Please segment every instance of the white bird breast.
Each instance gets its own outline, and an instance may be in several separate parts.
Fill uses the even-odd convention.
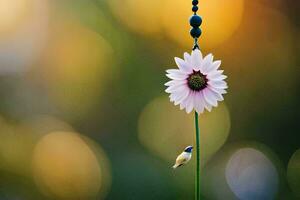
[[[177,158],[181,157],[180,158],[180,159],[184,159],[185,161],[181,164],[185,164],[186,163],[191,159],[192,153],[184,152]]]

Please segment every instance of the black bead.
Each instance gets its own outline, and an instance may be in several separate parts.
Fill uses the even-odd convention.
[[[195,6],[198,5],[198,0],[194,0],[191,2],[193,3],[191,4]]]
[[[193,12],[197,12],[198,10],[198,6],[193,6],[192,9]]]
[[[190,31],[190,35],[194,38],[199,38],[202,32],[200,28],[192,28]]]
[[[190,24],[191,26],[196,28],[200,26],[202,23],[202,18],[201,17],[197,15],[192,15],[194,16],[191,16],[190,20]]]

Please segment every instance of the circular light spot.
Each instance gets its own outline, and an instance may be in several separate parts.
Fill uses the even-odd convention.
[[[153,35],[157,35],[161,30],[161,13],[163,9],[161,5],[163,3],[159,0],[145,1],[142,2],[138,0],[126,0],[122,1],[122,5],[120,5],[120,1],[116,0],[109,0],[108,3],[114,15],[124,24],[129,28],[134,31],[140,34]]]
[[[266,146],[260,143],[249,141],[244,141],[242,142],[238,142],[225,145],[221,150],[211,158],[202,171],[202,194],[208,199],[239,199],[243,200],[254,199],[274,199],[276,198],[283,179],[283,167],[277,156]]]
[[[33,172],[36,183],[46,195],[58,198],[79,199],[92,197],[96,197],[98,193],[103,185],[103,170],[101,166],[98,162],[95,154],[88,145],[78,134],[70,132],[52,132],[42,138],[37,144],[34,151],[33,160]]]
[[[201,26],[202,32],[199,42],[202,48],[212,48],[217,46],[221,44],[233,34],[237,29],[241,22],[243,14],[244,8],[244,0],[229,0],[225,1],[221,0],[202,0],[198,14],[202,16],[203,22]],[[185,47],[191,47],[193,39],[190,37],[189,32],[190,26],[188,20],[192,13],[190,9],[191,5],[191,1],[173,0],[167,0],[165,3],[166,6],[163,13],[163,24],[165,31],[166,35],[181,45]]]
[[[98,198],[101,199],[105,199],[105,197],[108,193],[111,186],[112,179],[111,176],[110,163],[108,158],[107,157],[105,152],[104,151],[96,142],[85,136],[82,136],[82,138],[88,145],[95,154],[95,155],[97,158],[98,162],[101,167],[102,175],[102,182],[100,190],[98,194]]]
[[[300,149],[298,149],[292,156],[288,164],[287,173],[287,177],[289,185],[291,188],[296,197],[300,198]]]
[[[239,199],[244,200],[270,200],[275,199],[278,190],[279,184],[279,176],[277,171],[273,163],[261,152],[255,149],[251,148],[243,148],[238,150],[232,155],[227,164],[225,173],[227,182],[229,186],[233,192]]]
[[[113,73],[112,60],[112,48],[106,40],[97,33],[89,29],[85,28],[78,23],[66,20],[62,22],[57,23],[53,29],[53,37],[51,38],[50,45],[41,64],[44,67],[37,69],[39,76],[41,82],[45,83],[50,98],[58,108],[71,118],[81,117],[83,115],[91,111],[98,102],[103,88],[112,77],[111,73]]]
[[[140,115],[138,129],[140,142],[152,152],[171,163],[173,163],[178,153],[182,152],[186,146],[194,144],[194,135],[195,135],[193,115],[187,115],[184,111],[180,111],[178,107],[171,104],[166,96],[165,96],[154,99],[146,106]],[[200,144],[201,152],[202,164],[214,154],[225,142],[229,132],[230,126],[230,116],[225,104],[220,104],[220,106],[210,113],[206,112],[199,117],[201,139],[201,146]]]

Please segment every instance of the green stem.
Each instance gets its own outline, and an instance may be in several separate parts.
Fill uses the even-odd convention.
[[[195,120],[196,138],[196,180],[195,189],[196,191],[195,200],[200,200],[200,132],[199,127],[198,114],[199,113],[195,112]]]

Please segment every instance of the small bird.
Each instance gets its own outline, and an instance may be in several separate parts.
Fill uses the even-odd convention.
[[[173,167],[173,169],[175,169],[181,166],[186,164],[191,158],[192,154],[192,151],[193,147],[191,146],[187,146],[189,147],[186,147],[182,153],[176,158],[176,161]]]

